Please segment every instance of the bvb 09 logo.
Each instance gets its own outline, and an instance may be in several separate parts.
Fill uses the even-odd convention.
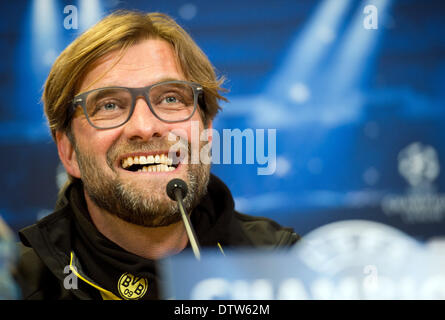
[[[147,290],[148,284],[147,279],[141,277],[137,277],[129,273],[125,273],[119,278],[118,285],[118,290],[120,294],[124,299],[131,300],[135,300],[140,298],[144,296]]]

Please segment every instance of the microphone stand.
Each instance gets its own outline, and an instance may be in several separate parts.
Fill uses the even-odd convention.
[[[194,254],[197,260],[200,260],[200,249],[199,244],[196,239],[196,235],[191,223],[189,216],[186,213],[184,209],[183,202],[182,193],[180,189],[176,188],[174,193],[178,203],[178,205],[182,218],[190,243]]]
[[[166,185],[166,193],[170,198],[178,203],[178,207],[189,239],[193,252],[197,260],[200,260],[200,249],[198,241],[195,233],[191,223],[189,217],[185,211],[183,202],[183,198],[187,195],[188,190],[187,185],[183,180],[179,179],[173,179]]]

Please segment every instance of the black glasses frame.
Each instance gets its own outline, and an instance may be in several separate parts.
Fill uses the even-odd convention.
[[[99,88],[84,92],[75,96],[68,111],[67,119],[66,123],[68,124],[74,114],[77,107],[81,106],[88,122],[92,126],[97,129],[111,129],[119,127],[128,122],[134,111],[137,98],[142,97],[144,98],[150,110],[155,117],[161,121],[168,123],[175,123],[189,120],[194,114],[197,108],[198,100],[203,102],[202,96],[204,91],[202,86],[193,82],[177,80],[170,81],[166,81],[153,84],[153,85],[137,88],[120,87],[118,86]],[[86,107],[87,96],[92,93],[104,89],[125,89],[129,91],[132,97],[132,105],[127,119],[123,122],[121,124],[109,127],[97,127],[90,119]],[[179,120],[166,120],[159,117],[156,113],[151,105],[149,97],[149,93],[152,88],[164,84],[186,84],[192,87],[194,95],[194,108],[190,115],[187,118]]]

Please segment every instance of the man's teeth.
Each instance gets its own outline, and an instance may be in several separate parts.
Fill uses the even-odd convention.
[[[167,172],[175,170],[175,168],[174,167],[170,167],[166,165],[162,164],[159,165],[145,166],[141,169],[138,169],[137,172]]]
[[[129,167],[133,165],[134,164],[142,165],[146,164],[150,165],[153,164],[157,164],[159,165],[147,166],[143,166],[148,168],[153,167],[153,169],[162,165],[163,165],[168,168],[172,165],[173,161],[173,160],[166,155],[164,154],[160,154],[162,155],[157,154],[157,155],[142,156],[128,157],[122,160],[122,166],[124,169]],[[158,171],[153,170],[148,172],[160,172],[164,170]],[[169,170],[167,171],[171,171],[173,170]]]

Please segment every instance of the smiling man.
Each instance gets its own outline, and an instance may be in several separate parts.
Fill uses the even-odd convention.
[[[289,228],[284,228],[269,219],[248,216],[235,211],[232,196],[222,181],[210,174],[210,165],[205,163],[190,163],[190,154],[204,145],[191,141],[193,125],[201,131],[212,128],[212,121],[220,108],[218,101],[225,98],[221,95],[223,80],[217,78],[211,64],[189,35],[168,16],[157,13],[146,14],[126,11],[110,15],[79,37],[63,51],[54,64],[46,82],[43,97],[45,111],[52,134],[56,142],[60,159],[69,175],[69,180],[60,193],[55,212],[35,224],[20,231],[23,248],[17,275],[25,299],[159,299],[159,278],[156,261],[167,256],[180,253],[189,246],[189,240],[176,202],[171,200],[165,191],[168,182],[176,177],[185,181],[189,191],[184,199],[185,210],[190,217],[201,246],[219,250],[232,247],[253,247],[276,248],[290,246],[298,240],[298,236]],[[179,142],[183,144],[180,150],[173,148]]]
[[[148,38],[128,48],[123,55],[114,51],[99,59],[81,82],[79,91],[84,93],[75,96],[73,105],[78,114],[71,123],[72,139],[60,131],[55,134],[61,161],[69,174],[83,181],[85,200],[92,220],[100,232],[130,251],[147,258],[158,258],[181,250],[188,244],[176,202],[170,199],[164,191],[169,180],[176,177],[184,180],[191,189],[185,201],[187,211],[191,211],[205,193],[209,177],[208,165],[177,162],[176,154],[171,154],[172,143],[168,138],[169,133],[181,130],[189,137],[193,120],[203,129],[204,125],[199,113],[195,112],[195,103],[202,87],[195,83],[186,81],[184,73],[176,61],[173,47],[166,40]],[[133,95],[130,88],[141,88],[141,96]],[[211,127],[211,120],[206,124]]]

